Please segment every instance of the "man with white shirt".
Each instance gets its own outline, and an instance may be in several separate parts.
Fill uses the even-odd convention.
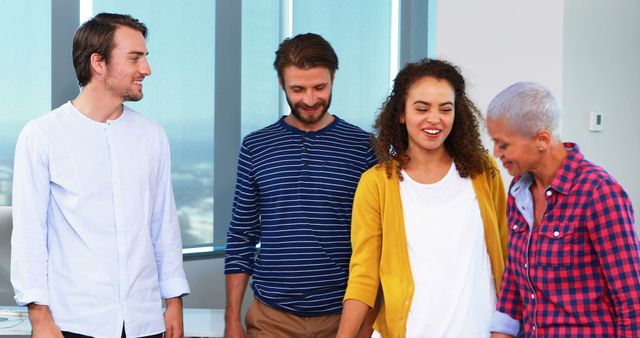
[[[127,15],[101,13],[82,25],[76,33],[73,43],[73,62],[82,91],[76,99],[27,124],[19,136],[16,149],[13,189],[13,220],[11,277],[17,305],[28,306],[34,337],[163,337],[183,337],[182,297],[190,292],[182,264],[182,246],[170,176],[170,155],[167,137],[161,126],[122,104],[126,101],[139,101],[142,97],[142,81],[152,73],[147,60],[146,25]],[[162,312],[162,298],[166,303],[166,311]]]

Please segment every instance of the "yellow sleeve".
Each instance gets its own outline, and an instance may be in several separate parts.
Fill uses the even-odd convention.
[[[506,191],[503,179],[495,161],[491,157],[491,162],[495,169],[495,173],[489,179],[493,203],[496,210],[496,217],[504,261],[506,264],[508,251],[508,236],[509,234],[508,221],[506,213],[507,202]]]
[[[364,173],[359,183],[355,194],[352,214],[351,233],[352,253],[350,263],[348,284],[344,299],[353,299],[361,301],[372,308],[375,303],[380,283],[379,270],[382,246],[381,227],[382,216],[381,212],[384,187],[379,185],[375,179],[376,175],[375,168]]]

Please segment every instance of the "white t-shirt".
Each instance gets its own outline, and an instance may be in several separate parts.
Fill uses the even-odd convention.
[[[415,284],[415,290],[407,322],[406,337],[489,337],[489,327],[491,316],[495,308],[496,298],[490,262],[486,247],[483,224],[476,196],[470,178],[461,178],[453,164],[444,178],[433,184],[422,184],[415,181],[403,170],[404,179],[400,184],[400,188],[411,268]]]

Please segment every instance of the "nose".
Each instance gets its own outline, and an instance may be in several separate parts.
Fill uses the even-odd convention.
[[[147,59],[145,58],[142,59],[141,65],[140,72],[146,76],[150,76],[151,74],[151,69]]]
[[[432,109],[428,112],[427,111],[426,118],[427,122],[432,123],[430,124],[435,124],[438,122],[439,118],[439,114]]]
[[[314,106],[317,102],[317,96],[314,92],[313,90],[308,90],[305,94],[303,98],[303,103],[308,106]]]

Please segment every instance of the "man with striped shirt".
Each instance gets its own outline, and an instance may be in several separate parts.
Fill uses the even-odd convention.
[[[306,33],[283,41],[276,53],[275,67],[281,87],[285,91],[291,113],[273,124],[250,134],[243,141],[239,156],[236,190],[231,224],[228,232],[225,265],[227,295],[225,336],[230,337],[245,337],[240,318],[240,307],[250,275],[255,299],[246,315],[247,336],[290,337],[334,337],[337,331],[344,292],[346,287],[351,249],[350,242],[351,205],[360,174],[375,164],[375,156],[371,148],[368,133],[328,112],[335,72],[338,68],[338,59],[331,45],[318,34]]]

